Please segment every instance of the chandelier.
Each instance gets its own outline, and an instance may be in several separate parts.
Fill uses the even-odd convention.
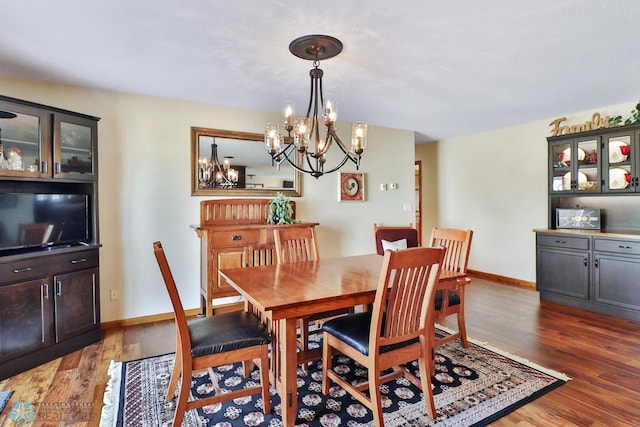
[[[305,116],[296,116],[294,103],[286,103],[284,109],[283,129],[286,135],[281,132],[279,123],[267,123],[265,133],[265,148],[272,158],[272,163],[279,167],[284,161],[298,171],[309,174],[316,178],[328,173],[334,172],[351,160],[359,170],[361,156],[366,147],[367,137],[367,124],[363,122],[352,122],[350,146],[345,145],[336,133],[335,126],[337,119],[337,107],[335,100],[324,97],[322,84],[323,70],[319,68],[320,60],[332,58],[342,51],[343,45],[338,39],[325,35],[310,35],[294,39],[289,46],[290,53],[302,59],[312,60],[314,68],[310,70],[311,85],[309,102]],[[343,158],[331,167],[325,169],[326,154],[334,142],[343,153]],[[320,133],[321,122],[327,128],[324,138]]]
[[[233,188],[237,186],[239,173],[236,169],[231,168],[231,160],[234,156],[224,156],[222,165],[218,159],[217,146],[214,138],[211,147],[211,158],[201,157],[198,161],[198,171],[199,169],[198,179],[200,188]]]

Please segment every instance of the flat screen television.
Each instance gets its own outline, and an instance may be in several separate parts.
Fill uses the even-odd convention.
[[[44,194],[22,193],[0,193],[0,251],[2,252],[33,248],[48,247],[59,245],[90,243],[91,237],[89,198],[87,194]]]

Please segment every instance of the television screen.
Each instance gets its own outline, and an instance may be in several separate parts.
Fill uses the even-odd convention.
[[[43,247],[64,244],[86,242],[90,241],[89,213],[88,196],[81,194],[42,194],[20,193],[1,193],[0,198],[0,251],[12,249]]]

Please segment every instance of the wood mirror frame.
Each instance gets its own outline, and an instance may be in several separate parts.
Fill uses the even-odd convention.
[[[264,135],[262,134],[197,127],[191,127],[191,194],[198,196],[214,195],[219,196],[275,196],[279,191],[290,197],[301,197],[302,174],[286,163],[282,164],[279,171],[271,163],[270,157],[264,148]],[[230,188],[211,187],[200,182],[200,172],[199,159],[204,158],[211,159],[211,146],[214,140],[218,146],[218,159],[222,163],[224,156],[232,157],[231,167],[239,171],[238,185]]]

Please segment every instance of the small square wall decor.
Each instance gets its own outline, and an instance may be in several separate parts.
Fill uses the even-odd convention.
[[[339,181],[338,183],[339,187],[338,191],[339,197],[338,202],[346,201],[365,201],[364,182],[364,173],[339,173]]]

